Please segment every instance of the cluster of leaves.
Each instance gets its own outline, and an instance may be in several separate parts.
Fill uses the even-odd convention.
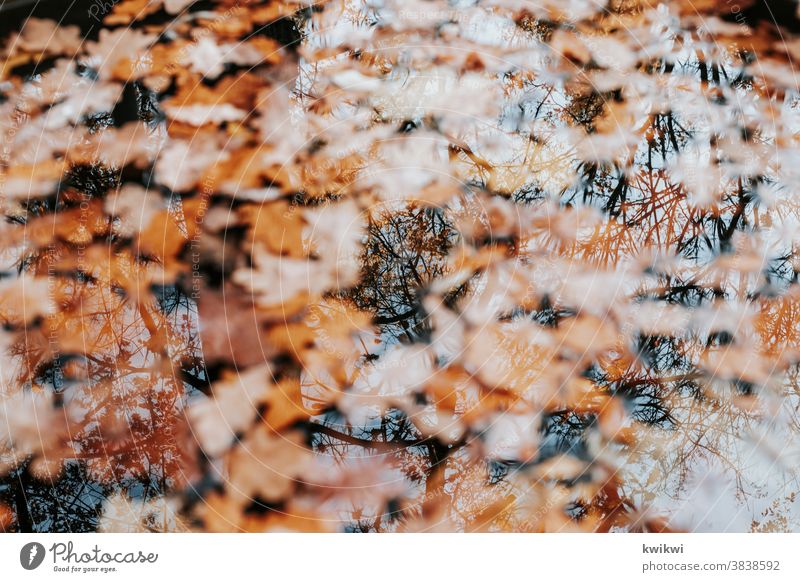
[[[0,528],[12,530],[391,531],[604,531],[800,529],[798,490],[800,311],[798,279],[798,96],[793,64],[800,56],[792,2],[780,27],[766,18],[763,3],[674,0],[392,0],[264,1],[120,0],[91,32],[34,17],[5,40],[0,83],[2,254],[0,304]]]

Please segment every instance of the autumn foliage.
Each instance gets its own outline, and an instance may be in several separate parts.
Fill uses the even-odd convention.
[[[760,1],[675,0],[285,1],[121,0],[89,28],[34,16],[0,39],[0,204],[2,208],[0,308],[0,529],[11,531],[719,531],[792,531],[800,529],[799,506],[800,210],[800,108],[794,64],[800,57],[800,21],[793,1],[774,2],[779,25]]]

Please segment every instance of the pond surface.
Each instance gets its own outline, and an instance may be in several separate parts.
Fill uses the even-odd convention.
[[[796,531],[800,526],[798,502],[798,363],[800,356],[798,165],[797,18],[775,6],[782,29],[772,23],[762,2],[744,2],[735,14],[722,1],[697,11],[688,1],[494,1],[273,3],[126,0],[107,6],[82,2],[65,11],[59,3],[4,8],[0,97],[2,241],[0,399],[0,528],[9,531]]]

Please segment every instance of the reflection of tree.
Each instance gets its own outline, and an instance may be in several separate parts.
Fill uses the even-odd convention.
[[[644,510],[666,495],[677,499],[699,463],[718,463],[742,492],[749,487],[743,449],[763,427],[759,405],[782,401],[789,426],[796,429],[798,322],[794,238],[771,228],[798,215],[770,153],[777,140],[749,112],[772,95],[749,75],[744,53],[708,54],[690,43],[680,59],[655,58],[629,72],[649,91],[678,87],[669,106],[640,107],[649,100],[603,69],[592,46],[579,46],[578,29],[519,15],[508,45],[562,41],[552,58],[558,75],[493,70],[474,53],[459,63],[436,31],[425,51],[410,60],[392,50],[347,49],[335,64],[324,49],[314,63],[314,27],[324,28],[327,8],[313,13],[296,103],[287,93],[261,109],[253,101],[296,68],[294,60],[244,76],[232,62],[214,83],[196,72],[167,70],[177,78],[158,98],[170,102],[173,90],[200,96],[197,107],[229,98],[228,107],[255,109],[234,122],[193,124],[170,120],[168,152],[204,161],[191,147],[212,144],[203,171],[170,177],[183,194],[170,193],[161,176],[176,168],[124,161],[119,172],[75,154],[57,197],[34,198],[13,208],[8,245],[19,251],[20,273],[49,282],[53,308],[28,317],[5,311],[16,370],[4,396],[25,412],[35,397],[46,399],[52,441],[19,443],[0,480],[0,511],[9,506],[16,530],[92,530],[105,499],[130,498],[142,504],[174,495],[201,528],[238,531],[270,529],[599,531],[664,529],[667,525]],[[440,68],[454,62],[440,89],[480,77],[503,88],[488,98],[467,84],[467,94],[490,112],[463,116],[418,95],[387,107],[387,94],[407,89],[407,80],[375,96],[359,85],[355,90],[328,69],[358,68],[365,87]],[[119,230],[125,219],[98,203],[124,182],[149,186],[160,178],[156,209],[134,232]],[[114,114],[86,118],[88,142],[114,127]],[[348,17],[385,41],[379,20],[350,6]],[[383,163],[398,183],[359,180],[371,162]],[[420,197],[375,207],[416,180],[423,177]],[[416,137],[438,144],[409,163]],[[148,99],[149,126],[161,124],[155,91]],[[175,56],[160,46],[151,62],[155,70]],[[267,37],[298,32],[285,25],[267,25]],[[127,84],[121,101],[142,93],[138,82]],[[252,23],[235,20],[225,42]],[[596,15],[597,33],[610,34],[605,16]],[[299,113],[287,130],[280,109]],[[618,18],[640,13],[622,2]],[[451,197],[450,178],[466,185]],[[761,252],[762,235],[771,245],[769,258]]]
[[[88,265],[97,258],[90,248],[64,246],[60,253],[28,258],[27,265],[35,270],[60,269],[77,259],[82,262],[78,276],[51,277],[53,291],[63,307],[60,312],[26,328],[25,339],[14,348],[21,367],[21,390],[50,393],[54,398],[54,447],[48,451],[43,467],[23,464],[5,478],[5,497],[13,500],[22,530],[62,531],[91,530],[104,496],[119,490],[144,501],[159,497],[184,480],[180,421],[184,398],[184,384],[170,362],[190,361],[194,355],[191,308],[183,294],[163,292],[151,299],[137,301],[128,294],[132,282],[144,274],[148,267],[129,263],[125,254],[110,257],[111,265]],[[100,273],[118,273],[118,280],[90,276],[101,267]]]
[[[85,471],[81,465],[75,462],[67,462],[63,474],[53,481],[35,479],[29,474],[27,466],[23,465],[5,477],[0,485],[0,492],[14,511],[17,531],[26,532],[90,532],[96,529],[100,512],[109,488],[91,478]]]
[[[421,291],[445,271],[445,258],[452,245],[455,234],[441,210],[436,208],[412,205],[403,211],[381,211],[371,219],[368,233],[369,237],[364,252],[361,281],[352,294],[353,299],[359,307],[375,313],[375,321],[389,337],[413,341],[424,338],[426,334],[424,313],[421,308]]]

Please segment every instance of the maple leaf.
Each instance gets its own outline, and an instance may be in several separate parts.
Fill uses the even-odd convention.
[[[257,366],[240,375],[236,375],[223,382],[216,383],[214,387],[214,399],[200,399],[189,408],[188,413],[195,437],[206,454],[215,458],[226,452],[235,440],[237,434],[248,428],[255,418],[259,407],[267,398],[267,381],[269,374],[269,367]]]

